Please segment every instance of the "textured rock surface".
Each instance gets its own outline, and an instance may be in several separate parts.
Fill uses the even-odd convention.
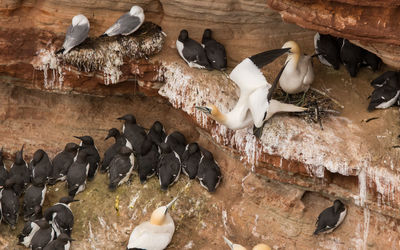
[[[384,0],[380,1],[363,1],[341,0],[326,1],[320,0],[303,1],[289,0],[268,0],[268,5],[272,8],[279,11],[283,19],[288,22],[293,23],[305,28],[315,30],[324,33],[328,33],[338,37],[343,37],[353,40],[358,43],[363,47],[380,56],[385,63],[400,69],[400,61],[398,56],[400,49],[400,28],[397,21],[399,14],[399,1]]]
[[[183,177],[167,194],[159,191],[157,179],[152,179],[144,188],[135,177],[133,183],[110,194],[106,187],[106,176],[99,175],[79,197],[83,202],[72,205],[77,214],[77,222],[73,236],[75,249],[106,249],[125,248],[132,227],[147,218],[153,208],[179,194],[183,198],[176,205],[172,213],[178,228],[170,249],[225,249],[222,234],[249,247],[262,240],[277,249],[387,249],[400,247],[399,231],[399,152],[391,146],[398,144],[397,108],[367,113],[366,108],[371,90],[368,83],[379,74],[362,69],[359,78],[351,79],[344,70],[334,71],[315,63],[316,79],[314,86],[335,98],[345,107],[340,117],[323,120],[324,132],[315,124],[309,124],[298,118],[283,115],[274,117],[266,126],[262,141],[256,140],[250,130],[230,131],[194,110],[193,105],[213,101],[225,112],[233,106],[237,98],[235,85],[219,72],[190,69],[179,57],[175,48],[175,40],[181,28],[187,28],[192,38],[200,40],[204,27],[213,28],[216,39],[226,45],[230,69],[245,57],[265,50],[279,47],[288,39],[297,40],[306,53],[313,53],[313,33],[282,21],[278,13],[267,8],[265,1],[176,1],[135,1],[146,10],[146,20],[159,24],[167,34],[162,52],[149,60],[140,59],[122,67],[123,71],[140,77],[119,84],[106,86],[94,74],[77,72],[75,68],[65,74],[62,86],[48,82],[60,76],[57,70],[33,70],[34,59],[47,48],[60,46],[72,16],[78,13],[86,14],[91,22],[91,36],[99,35],[132,5],[132,1],[64,1],[47,0],[43,1],[0,1],[0,134],[9,158],[24,142],[27,147],[26,153],[27,159],[39,146],[54,156],[73,135],[89,134],[94,137],[101,152],[112,142],[103,142],[107,128],[121,126],[114,118],[130,111],[137,116],[139,122],[147,128],[156,120],[161,120],[169,131],[179,129],[192,141],[197,140],[214,152],[224,174],[224,180],[216,194],[210,195],[197,184]],[[349,214],[342,227],[329,236],[311,237],[317,214],[336,198],[341,198],[349,207]],[[14,249],[16,232],[12,232],[3,223],[0,227],[0,247]],[[53,203],[66,192],[64,185],[60,184],[50,190],[46,206]],[[160,92],[166,99],[144,97],[140,94],[155,95],[153,81],[165,83]],[[264,70],[270,81],[278,71],[282,59]],[[115,211],[114,204],[118,194],[120,202],[120,217]],[[387,7],[388,2],[364,1],[365,5],[370,3]],[[379,115],[379,119],[366,124],[364,120]],[[312,3],[317,5],[320,1],[303,1],[302,6]],[[379,235],[387,235],[387,241],[382,241]],[[106,209],[99,206],[99,199]],[[134,85],[136,79],[141,87]]]

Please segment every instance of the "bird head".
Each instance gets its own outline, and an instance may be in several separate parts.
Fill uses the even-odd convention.
[[[205,29],[203,33],[202,39],[202,43],[205,43],[207,40],[212,38],[212,33],[211,29]]]
[[[110,130],[109,128],[108,134],[105,139],[106,140],[112,137],[117,138],[120,134],[119,130],[115,128],[111,128]]]
[[[252,250],[271,250],[271,246],[270,248],[268,245],[260,243],[261,244],[256,244],[258,245],[254,246]]]
[[[129,13],[130,13],[131,16],[136,16],[140,15],[144,13],[143,9],[139,6],[132,6]]]
[[[79,145],[75,143],[67,143],[64,149],[65,151],[70,152],[76,153],[79,147]]]
[[[339,200],[335,200],[334,202],[334,206],[333,206],[334,208],[334,212],[337,213],[342,211],[342,208],[344,208],[344,204]]]
[[[164,223],[165,217],[168,212],[168,210],[174,203],[177,199],[179,197],[176,197],[169,203],[165,206],[162,206],[153,211],[150,221],[151,224],[160,226],[161,225]]]
[[[223,236],[225,243],[229,246],[231,250],[246,250],[246,248],[241,245],[232,243],[230,240]]]
[[[24,146],[23,144],[21,150],[16,152],[15,159],[15,163],[18,164],[23,164],[24,161],[23,156],[23,152]]]
[[[116,119],[121,120],[123,120],[128,123],[132,124],[136,124],[136,119],[134,115],[130,114],[127,114],[125,115]]]
[[[212,104],[208,104],[205,106],[196,106],[195,108],[201,111],[207,115],[213,117],[214,117],[218,116],[220,112],[219,113],[219,109],[214,105]]]
[[[189,38],[188,31],[184,29],[182,30],[181,30],[179,35],[178,40],[182,42]]]
[[[282,49],[288,48],[290,49],[289,52],[291,54],[300,54],[301,52],[299,45],[294,41],[289,41],[285,43],[282,47]]]
[[[84,136],[78,137],[80,136],[73,136],[76,138],[81,140],[84,146],[85,145],[94,145],[94,141],[92,137],[90,136]]]
[[[87,18],[83,15],[81,14],[77,14],[79,15],[74,16],[72,20],[72,25],[75,26],[80,25],[89,24],[89,22]]]

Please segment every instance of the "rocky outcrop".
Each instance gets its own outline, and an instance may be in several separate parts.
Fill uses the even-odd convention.
[[[352,40],[368,50],[378,55],[387,64],[400,69],[400,61],[397,56],[400,52],[400,29],[396,21],[399,14],[400,1],[362,1],[342,0],[324,1],[320,0],[304,1],[286,0],[282,1],[278,0],[268,0],[268,5],[272,8],[279,11],[283,19],[288,22],[293,23],[305,28],[315,30],[324,34],[328,33],[338,37],[343,37]]]

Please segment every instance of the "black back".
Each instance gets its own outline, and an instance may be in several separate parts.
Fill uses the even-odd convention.
[[[334,200],[334,205],[322,211],[318,217],[317,221],[316,223],[317,227],[314,233],[314,235],[331,229],[335,227],[338,221],[339,221],[340,215],[345,209],[345,207],[343,203],[339,200]]]
[[[61,233],[64,233],[70,236],[72,232],[72,230],[74,223],[74,216],[69,206],[60,203],[56,203],[56,204],[49,208],[45,210],[44,215],[45,220],[56,222]],[[55,217],[53,218],[54,213],[57,213]]]
[[[12,227],[15,227],[17,223],[18,219],[19,205],[19,198],[15,191],[11,188],[9,187],[5,187],[1,192],[1,208],[3,216],[3,220]]]
[[[163,125],[161,122],[157,121],[155,121],[149,131],[148,134],[154,143],[158,145],[162,142],[164,142],[166,136]]]
[[[157,145],[154,143],[150,135],[148,135],[141,148],[141,151],[137,158],[138,164],[138,172],[141,183],[144,183],[147,179],[149,177],[155,174],[159,160],[159,154]]]
[[[184,135],[178,131],[174,131],[174,132],[167,136],[165,140],[165,144],[166,142],[171,148],[171,149],[177,153],[178,153],[179,157],[182,157],[184,150],[185,152],[186,143],[186,139]]]
[[[51,176],[52,172],[52,168],[53,168],[49,158],[46,152],[41,149],[39,149],[34,153],[33,158],[30,164],[30,165],[32,169],[32,183],[36,185],[42,185],[46,184],[49,177]]]
[[[158,169],[157,171],[159,178],[162,191],[163,190],[167,190],[169,186],[175,182],[179,176],[181,169],[181,165],[179,157],[171,148],[168,144],[164,143],[160,143],[160,147],[162,151],[158,165]]]
[[[119,132],[117,129],[113,128],[114,129],[110,129],[109,134],[107,137],[111,137],[110,135],[115,138],[115,143],[112,145],[105,151],[102,164],[100,170],[103,173],[107,172],[109,168],[109,165],[112,160],[118,153],[121,148],[126,145],[126,141],[125,137],[121,134]],[[111,131],[114,130],[113,132]]]
[[[89,181],[93,179],[97,171],[99,164],[100,160],[100,156],[98,151],[95,146],[92,137],[88,136],[85,136],[81,137],[75,137],[81,139],[82,143],[82,149],[85,149],[88,155],[87,156],[87,160],[89,163],[89,171],[87,177]],[[78,159],[81,152],[82,150],[79,150],[78,155]]]
[[[371,86],[375,88],[382,87],[387,84],[394,80],[394,81],[398,81],[399,79],[398,72],[394,71],[386,71],[386,72],[382,74],[371,82]]]
[[[400,82],[399,82],[397,77],[395,76],[396,77],[391,77],[386,80],[384,84],[380,87],[376,87],[372,93],[371,95],[371,99],[368,107],[368,111],[371,111],[381,104],[386,103],[392,103],[392,105],[396,103],[399,96],[400,88]]]
[[[191,143],[187,145],[185,150],[182,156],[182,168],[185,174],[191,179],[192,179],[196,178],[200,161],[201,155],[200,146],[196,143]]]
[[[214,69],[221,70],[225,69],[227,66],[227,59],[225,47],[214,39],[212,37],[212,32],[210,29],[206,29],[203,34],[202,41],[203,46],[204,44],[204,49],[209,62]]]
[[[88,159],[90,155],[89,155],[93,150],[90,148],[85,148],[87,149],[80,150],[76,161],[72,164],[68,170],[67,177],[67,182],[69,194],[71,196],[75,196],[75,195],[78,190],[79,186],[84,184],[86,180],[87,176],[87,169],[86,169],[88,164],[90,165]],[[89,167],[89,172],[90,170],[90,166]]]
[[[121,180],[125,178],[127,174],[132,171],[133,167],[130,160],[130,154],[133,152],[128,148],[124,146],[120,149],[120,150],[118,154],[113,158],[110,164],[109,177],[109,189],[111,190],[115,190]]]
[[[66,176],[69,168],[72,164],[77,153],[79,147],[77,144],[73,143],[69,143],[65,146],[64,150],[55,156],[52,162],[53,168],[51,176],[49,179],[49,184],[55,184],[56,181],[61,179]]]
[[[65,246],[69,241],[73,240],[66,234],[63,233],[59,235],[56,240],[54,240],[47,245],[43,250],[65,250]]]
[[[362,55],[363,51],[363,49],[353,44],[349,41],[346,39],[341,39],[342,43],[340,53],[340,57],[348,72],[350,73],[351,77],[355,77],[357,74],[359,70],[360,66],[363,61]]]
[[[332,36],[328,34],[319,34],[320,38],[317,42],[316,52],[321,55],[324,59],[330,63],[335,70],[338,70],[340,66],[341,61],[340,58],[340,47],[337,41],[337,38]]]
[[[35,210],[37,207],[41,208],[42,196],[43,198],[42,194],[43,190],[44,192],[45,186],[41,186],[41,187],[33,185],[32,185],[27,188],[24,197],[23,206],[24,220],[28,220],[30,217],[35,215]]]
[[[123,133],[126,139],[131,143],[133,151],[137,154],[145,138],[146,134],[144,128],[137,124],[136,121],[135,117],[129,114],[122,117],[118,118],[120,120],[124,120],[125,122],[124,126],[125,126]]]
[[[13,188],[19,197],[23,192],[28,183],[30,183],[30,173],[27,165],[23,158],[23,145],[21,150],[16,152],[15,160],[12,166],[9,171],[9,179],[13,177],[14,183]]]
[[[183,43],[183,47],[182,54],[185,59],[189,62],[193,62],[199,65],[206,67],[207,69],[211,68],[204,49],[201,45],[201,44],[194,40],[190,38],[189,39],[188,33],[186,30],[182,30],[178,38],[179,41]]]
[[[4,164],[3,159],[3,148],[1,148],[0,153],[0,186],[4,186],[5,185],[5,181],[8,179],[9,175],[9,174]]]
[[[203,186],[210,192],[215,192],[216,188],[222,177],[220,169],[216,162],[214,160],[213,156],[211,152],[203,148],[201,150],[202,158],[200,162],[198,170],[197,177]]]
[[[36,232],[32,238],[31,242],[32,250],[37,249],[37,250],[42,249],[50,242],[54,239],[55,235],[53,229],[46,220],[40,220],[36,223],[40,226],[40,229]]]
[[[376,55],[365,49],[363,49],[362,57],[363,61],[363,65],[371,67],[371,68],[373,71],[377,71],[380,67],[382,63],[382,60]]]

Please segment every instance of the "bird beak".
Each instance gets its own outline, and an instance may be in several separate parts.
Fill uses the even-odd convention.
[[[81,200],[74,200],[76,199],[72,200],[72,202],[77,202]]]
[[[125,120],[125,118],[124,117],[121,117],[117,118],[117,120]]]
[[[211,110],[209,108],[202,106],[195,106],[195,108],[207,114],[211,114]]]
[[[107,135],[107,137],[103,140],[105,141],[111,137],[111,135]]]
[[[175,198],[168,204],[166,206],[165,214],[166,214],[168,210],[174,203],[178,198],[177,196],[176,198]]]
[[[72,136],[80,140],[82,140],[82,137],[76,136]]]
[[[23,144],[21,148],[21,154],[23,154],[24,144]]]
[[[222,236],[226,244],[232,249],[233,249],[233,243],[228,239],[224,236]]]

